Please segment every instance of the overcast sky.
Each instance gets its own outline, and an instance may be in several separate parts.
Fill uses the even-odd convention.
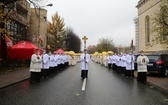
[[[88,38],[87,42],[87,46],[91,45],[95,45],[97,44],[99,39],[103,37],[105,38],[109,38],[113,39],[114,44],[117,45],[121,45],[123,46],[130,45],[132,38],[134,41],[135,37],[135,25],[133,20],[137,15],[137,10],[136,6],[139,0],[46,0],[46,5],[47,3],[51,3],[54,5],[51,7],[47,7],[48,12],[48,16],[47,17],[50,22],[51,20],[51,16],[57,11],[58,13],[64,20],[66,27],[71,27],[77,35],[81,38],[86,35]],[[82,42],[82,47],[83,45],[83,40]]]

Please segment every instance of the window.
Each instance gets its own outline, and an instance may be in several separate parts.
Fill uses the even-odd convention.
[[[13,40],[13,42],[14,44],[21,40],[25,40],[26,38],[26,30],[25,26],[21,24],[14,21],[12,21],[9,23],[10,22],[6,23],[6,28]]]
[[[150,20],[149,16],[146,16],[145,21],[145,28],[146,40],[146,44],[149,44],[150,42]]]

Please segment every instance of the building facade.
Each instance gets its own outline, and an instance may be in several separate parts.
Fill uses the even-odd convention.
[[[46,47],[47,33],[47,21],[46,19],[47,15],[47,11],[46,9],[38,8],[31,8],[31,11],[30,24],[29,28],[27,30],[27,34],[29,35],[28,40],[29,40],[35,44],[37,46],[41,48],[45,48]],[[42,38],[42,44],[39,43],[39,39]]]
[[[10,20],[6,22],[4,27],[6,28],[7,32],[11,39],[13,44],[15,44],[19,42],[20,41],[30,41],[37,46],[41,48],[45,48],[46,47],[47,33],[47,10],[39,7],[40,8],[31,8],[31,7],[30,3],[26,0],[19,0],[21,1],[16,1],[5,6],[4,11],[5,14],[9,14]],[[39,37],[40,38],[42,39],[42,43],[40,45],[39,41]]]
[[[138,45],[139,41],[139,36],[138,38],[139,33],[138,28],[139,26],[138,17],[136,17],[134,18],[135,30],[135,53],[138,53],[139,51],[139,43]]]
[[[22,1],[17,1],[13,3],[11,3],[6,6],[7,8],[4,9],[4,13],[7,14],[9,12],[9,16],[11,19],[11,20],[6,22],[5,25],[5,27],[13,42],[13,44],[15,44],[20,41],[22,40],[26,40],[27,38],[27,29],[30,25],[30,3],[25,0],[20,0]],[[10,13],[9,11],[11,7],[13,7],[13,8]]]
[[[137,36],[138,42],[137,40],[138,44],[138,47],[136,46],[138,50],[138,51],[143,50],[147,53],[159,52],[163,52],[165,51],[167,47],[165,43],[158,44],[152,45],[152,40],[154,36],[152,35],[151,30],[153,19],[153,18],[157,16],[155,15],[160,9],[160,5],[162,0],[140,0],[137,5],[136,8],[137,6],[138,12],[138,21],[137,19],[135,23],[138,24],[138,38]],[[136,23],[137,22],[139,23]]]

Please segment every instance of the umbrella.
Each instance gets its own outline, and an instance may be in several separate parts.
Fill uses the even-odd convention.
[[[113,51],[109,51],[106,53],[110,54],[114,54],[114,52]]]

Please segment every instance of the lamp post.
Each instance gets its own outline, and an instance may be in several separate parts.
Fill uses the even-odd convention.
[[[42,7],[48,6],[52,6],[54,5],[50,3],[50,4],[45,5],[43,6],[39,6],[38,9],[38,37],[40,37],[40,11]],[[38,42],[38,48],[39,46],[39,40]]]
[[[66,39],[65,37],[66,45],[66,50],[68,50],[68,35],[66,33]]]
[[[107,41],[105,47],[106,45],[106,53],[108,49],[108,43]]]

